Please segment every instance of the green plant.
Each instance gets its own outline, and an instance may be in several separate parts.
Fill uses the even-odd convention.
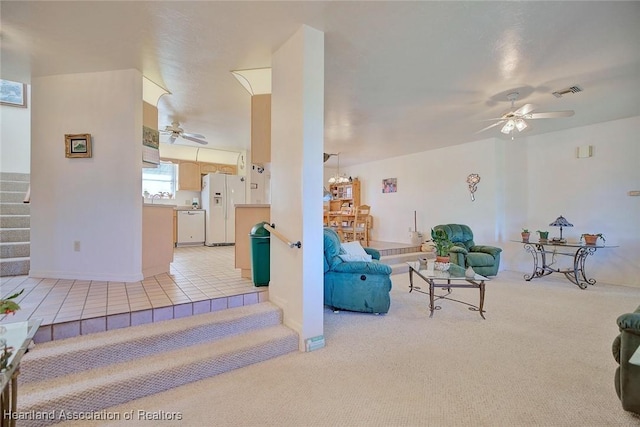
[[[431,237],[434,244],[436,248],[436,255],[444,257],[449,256],[449,251],[453,245],[444,229],[431,229]]]
[[[530,233],[528,229],[524,228],[522,229],[522,233]]]
[[[595,239],[600,238],[604,241],[602,242],[606,242],[604,235],[600,233],[595,234],[593,233],[585,233],[581,235],[581,241],[584,240],[585,240],[585,236],[594,236],[597,238]]]
[[[9,297],[0,300],[0,314],[9,314],[14,313],[21,308],[17,303],[11,300],[16,298],[24,292],[24,288],[21,291],[9,296]]]

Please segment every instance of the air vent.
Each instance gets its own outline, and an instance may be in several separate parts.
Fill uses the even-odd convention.
[[[575,86],[571,86],[571,87],[553,92],[552,94],[556,97],[559,98],[566,94],[571,93],[577,93],[582,91],[581,87]]]

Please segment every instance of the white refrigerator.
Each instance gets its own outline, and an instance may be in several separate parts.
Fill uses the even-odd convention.
[[[222,245],[230,245],[235,243],[235,204],[246,204],[245,197],[246,188],[245,183],[245,178],[237,175],[215,174],[207,174],[202,177],[202,193],[201,195],[202,207],[205,211],[205,245],[209,246]]]

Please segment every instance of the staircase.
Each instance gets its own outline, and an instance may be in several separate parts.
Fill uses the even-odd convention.
[[[0,173],[0,277],[26,275],[28,274],[30,267],[30,205],[22,202],[28,190],[30,175],[21,173]]]
[[[86,413],[98,411],[136,399],[286,354],[298,350],[298,335],[282,324],[282,311],[271,303],[266,302],[205,314],[53,341],[36,345],[23,357],[20,369],[18,411],[22,413]],[[30,420],[19,423],[25,426],[41,426],[55,423],[61,420]]]

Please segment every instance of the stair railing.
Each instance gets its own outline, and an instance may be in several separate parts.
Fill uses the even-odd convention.
[[[279,239],[286,244],[291,248],[298,247],[296,248],[301,248],[301,243],[302,242],[298,241],[294,243],[292,242],[275,229],[275,224],[264,224],[264,228],[271,233],[275,235]]]

